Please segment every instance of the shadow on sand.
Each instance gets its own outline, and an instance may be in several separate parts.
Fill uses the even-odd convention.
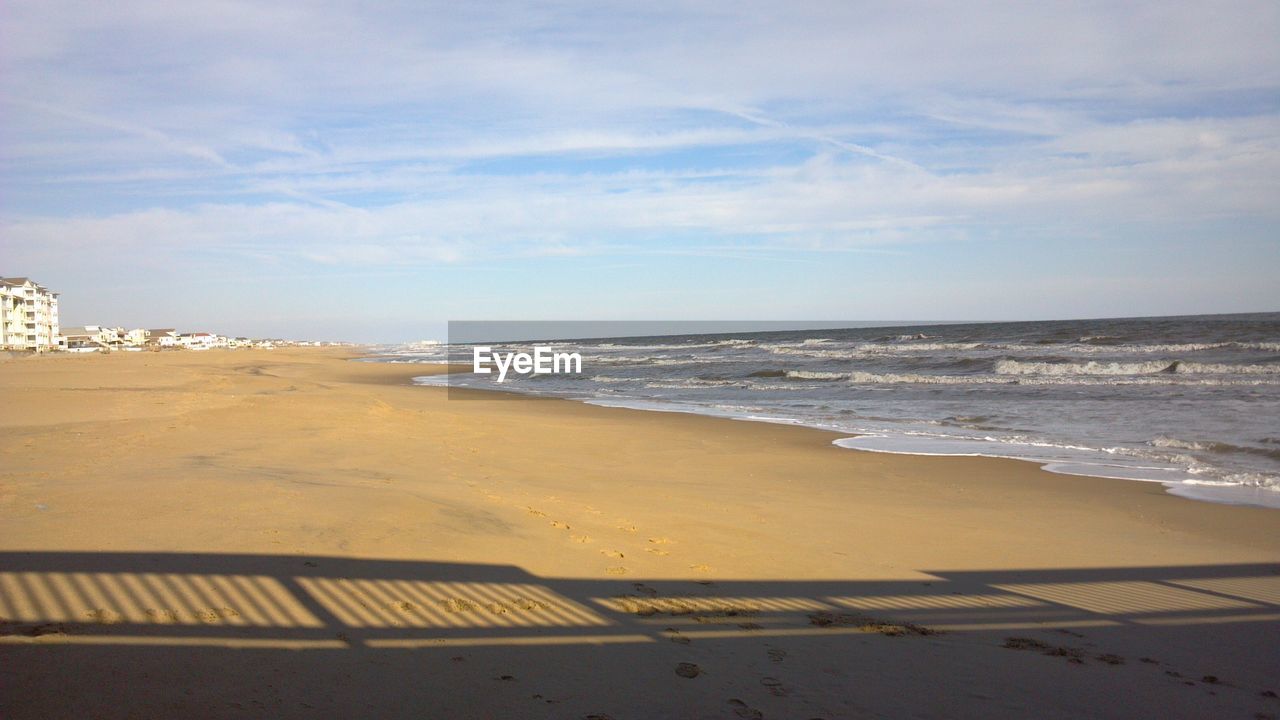
[[[701,717],[1020,716],[1127,716],[1137,703],[1175,717],[1217,711],[1280,712],[1269,685],[1280,671],[1280,566],[1263,564],[1106,569],[934,572],[924,581],[781,581],[599,580],[539,577],[510,566],[298,556],[210,554],[0,552],[0,716],[337,717]]]

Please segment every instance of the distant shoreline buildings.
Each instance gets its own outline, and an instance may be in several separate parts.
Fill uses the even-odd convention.
[[[59,327],[59,294],[25,277],[0,278],[0,351],[61,352],[75,353],[154,350],[205,350],[219,348],[259,348],[270,349],[280,346],[344,346],[348,343],[231,337],[205,332],[178,333],[175,328],[133,329],[95,325]]]
[[[34,351],[38,352],[57,349],[59,343],[58,294],[25,277],[0,278],[0,348]]]

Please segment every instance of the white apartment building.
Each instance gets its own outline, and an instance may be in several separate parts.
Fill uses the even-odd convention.
[[[0,350],[28,350],[40,352],[58,349],[60,332],[58,314],[58,294],[24,277],[0,278]]]

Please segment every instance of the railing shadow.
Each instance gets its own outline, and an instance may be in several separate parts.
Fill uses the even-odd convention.
[[[1256,564],[1057,570],[937,571],[920,580],[760,581],[543,578],[512,566],[277,555],[75,552],[0,552],[0,718],[265,717],[617,718],[756,717],[1249,717],[1272,712],[1274,670],[1280,663],[1280,565]]]
[[[68,643],[223,643],[248,647],[335,648],[359,645],[376,648],[472,645],[652,642],[680,633],[710,639],[762,635],[857,632],[876,625],[958,632],[1052,627],[1175,626],[1232,623],[1273,623],[1280,619],[1280,565],[1259,564],[1103,569],[931,572],[929,581],[778,581],[598,580],[538,577],[511,566],[304,556],[209,554],[0,552],[0,642],[57,633]]]

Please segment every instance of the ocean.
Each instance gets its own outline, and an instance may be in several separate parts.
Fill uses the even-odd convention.
[[[1280,507],[1280,313],[1124,319],[955,324],[580,340],[536,343],[582,354],[582,374],[509,376],[500,386],[489,376],[454,376],[450,385],[565,397],[599,405],[705,414],[757,421],[799,424],[850,434],[835,444],[858,451],[943,455],[975,455],[1032,460],[1055,472],[1160,482],[1176,494],[1209,501]],[[470,348],[414,345],[383,349],[383,361],[440,363],[448,352],[470,364]],[[423,377],[420,384],[442,385],[442,377]],[[528,343],[495,349],[529,349]]]

